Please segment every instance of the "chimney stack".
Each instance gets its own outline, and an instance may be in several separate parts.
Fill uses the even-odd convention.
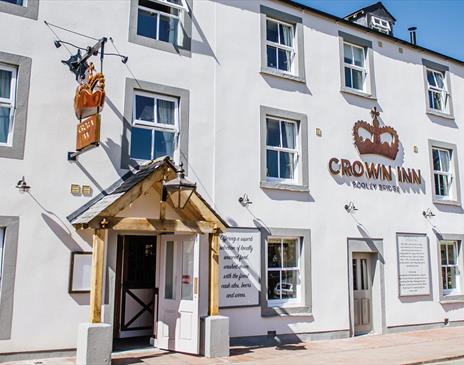
[[[410,31],[410,42],[411,44],[416,45],[416,33],[417,27],[410,27],[411,28],[408,28],[409,33]]]

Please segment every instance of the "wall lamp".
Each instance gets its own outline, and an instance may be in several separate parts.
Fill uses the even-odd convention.
[[[177,208],[182,209],[185,207],[193,193],[196,191],[196,183],[191,182],[185,178],[185,172],[183,168],[183,164],[180,162],[180,168],[176,170],[177,176],[176,178],[170,181],[163,183],[163,187],[162,200],[166,201],[168,196],[170,197],[174,207]]]
[[[347,204],[345,204],[344,209],[348,212],[346,213],[350,213],[358,210],[352,201],[351,201]]]
[[[431,210],[430,208],[427,209],[422,212],[422,213],[425,218],[427,218],[434,217],[435,215]]]
[[[20,179],[16,185],[16,188],[19,189],[20,192],[27,192],[30,188],[30,187],[27,183],[24,176]]]
[[[244,195],[238,198],[238,202],[243,206],[245,207],[251,204],[252,204],[252,202],[246,193]]]
[[[56,40],[55,39],[54,44],[56,48],[60,48],[63,44],[72,46],[73,47],[79,50],[83,50],[90,54],[93,54],[91,55],[96,56],[100,53],[97,48],[97,50],[92,49],[92,47],[83,48],[69,42],[64,41],[60,40]],[[125,65],[128,61],[128,56],[120,55],[122,54],[112,53],[104,53],[105,56],[117,56],[121,58],[121,62]]]

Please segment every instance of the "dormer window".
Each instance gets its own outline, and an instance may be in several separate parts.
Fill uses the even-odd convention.
[[[390,24],[387,20],[374,16],[372,16],[371,19],[372,28],[374,28],[384,33],[389,34],[391,30]]]

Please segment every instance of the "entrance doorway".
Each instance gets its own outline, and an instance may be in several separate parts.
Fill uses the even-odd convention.
[[[359,335],[366,334],[372,331],[372,283],[371,262],[371,254],[363,253],[353,253],[352,257],[353,297],[354,325],[354,335]]]
[[[137,338],[137,342],[149,344],[150,338],[154,333],[154,324],[156,320],[157,307],[156,268],[156,236],[120,236],[118,244],[116,301],[114,337],[118,339],[132,338],[132,343]]]
[[[199,325],[199,269],[200,237],[196,235],[162,235],[160,242],[160,277],[159,314],[157,326],[156,346],[161,349],[197,354],[199,353],[199,340],[200,336]]]

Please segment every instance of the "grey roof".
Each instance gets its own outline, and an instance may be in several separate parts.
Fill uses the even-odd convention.
[[[167,156],[145,164],[140,167],[140,169],[133,172],[129,172],[114,184],[83,206],[69,215],[67,218],[71,224],[85,224],[91,221],[133,187],[163,165],[168,164],[173,168],[175,167]]]

